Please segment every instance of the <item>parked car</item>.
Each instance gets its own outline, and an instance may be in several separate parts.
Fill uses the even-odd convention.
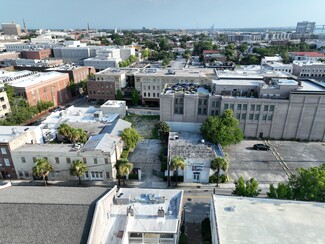
[[[270,150],[270,147],[268,145],[264,144],[256,144],[252,147],[256,150]]]

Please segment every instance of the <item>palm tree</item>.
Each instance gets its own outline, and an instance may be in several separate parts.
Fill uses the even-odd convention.
[[[79,185],[81,185],[81,176],[87,171],[87,167],[85,163],[83,161],[79,160],[74,160],[71,165],[70,170],[70,174],[74,176],[77,176],[79,179]]]
[[[171,161],[170,170],[176,171],[175,172],[175,177],[176,185],[177,187],[178,174],[178,170],[179,168],[183,170],[185,169],[185,165],[186,166],[184,161],[182,157],[178,156],[174,156]]]
[[[68,135],[69,129],[69,125],[65,123],[64,123],[60,124],[60,125],[58,129],[58,133],[65,137],[69,136]]]
[[[212,160],[211,161],[210,168],[214,170],[216,170],[217,180],[217,184],[216,186],[218,187],[219,180],[219,176],[220,170],[221,168],[227,175],[228,165],[228,161],[225,159],[227,158],[217,157]]]
[[[48,174],[52,171],[54,170],[53,166],[47,159],[43,158],[38,158],[40,159],[36,159],[33,169],[33,175],[36,177],[42,177],[42,178],[44,182],[45,186],[47,186]]]
[[[123,183],[125,187],[125,183],[124,176],[125,176],[129,174],[133,168],[133,164],[128,162],[128,160],[126,159],[120,159],[122,160],[118,160],[118,161],[115,165],[115,167],[117,171],[118,184],[120,187],[120,181],[122,177],[123,181]]]

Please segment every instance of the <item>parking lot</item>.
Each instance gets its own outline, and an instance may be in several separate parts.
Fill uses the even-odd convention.
[[[258,151],[253,149],[253,145],[259,143],[264,143],[263,141],[249,140],[243,140],[241,143],[227,147],[224,151],[228,154],[229,160],[229,175],[232,180],[237,180],[239,176],[243,176],[245,180],[254,177],[260,183],[276,183],[287,180],[287,175],[285,170],[279,159],[279,155],[288,168],[287,172],[291,171],[292,173],[296,173],[296,169],[301,167],[306,168],[317,166],[325,162],[325,143],[308,142],[278,141],[270,141],[270,145],[273,150],[265,151]]]

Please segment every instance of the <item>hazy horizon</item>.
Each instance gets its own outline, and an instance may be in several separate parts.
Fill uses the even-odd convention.
[[[86,29],[89,22],[90,28],[103,29],[140,29],[144,27],[149,29],[153,28],[162,29],[207,29],[214,25],[215,29],[228,29],[282,27],[294,27],[298,21],[308,21],[315,22],[319,25],[325,25],[325,16],[323,12],[325,8],[325,0],[311,0],[307,2],[302,0],[293,0],[281,1],[277,0],[265,2],[258,0],[203,0],[199,1],[189,0],[97,0],[90,1],[80,0],[76,3],[71,1],[58,0],[54,2],[49,2],[38,0],[21,1],[18,5],[11,1],[5,2],[1,4],[1,10],[0,23],[7,23],[13,21],[23,26],[23,20],[24,18],[28,29],[70,29]]]

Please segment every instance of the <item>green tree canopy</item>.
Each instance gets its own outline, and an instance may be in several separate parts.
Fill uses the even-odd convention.
[[[77,129],[72,127],[65,123],[61,123],[58,129],[58,133],[65,137],[66,138],[72,143],[85,143],[88,139],[88,137],[86,131],[82,129]]]
[[[123,130],[122,135],[121,134],[122,139],[127,147],[128,148],[131,150],[135,148],[137,144],[141,139],[141,137],[134,128],[127,128]]]
[[[81,176],[87,171],[87,167],[85,163],[83,161],[79,160],[74,160],[71,165],[70,168],[70,174],[74,176],[77,176],[79,180],[79,184],[81,184]]]
[[[120,180],[123,179],[124,187],[125,185],[124,177],[129,174],[132,170],[133,168],[133,164],[127,161],[129,160],[126,159],[119,159],[115,165],[115,167],[117,171],[118,184],[120,187]]]
[[[48,174],[54,170],[53,165],[50,163],[49,163],[48,159],[44,158],[37,158],[34,164],[33,171],[33,175],[36,177],[42,177],[42,178],[44,182],[45,186],[47,186],[47,180]]]
[[[245,182],[245,181],[241,175],[238,180],[239,181],[235,181],[235,188],[232,193],[232,194],[237,196],[252,197],[258,196],[261,191],[262,190],[258,188],[258,182],[253,178],[252,178],[248,181]]]
[[[225,110],[223,115],[219,117],[215,116],[211,116],[202,124],[201,128],[201,132],[204,138],[209,141],[215,144],[219,143],[221,146],[226,146],[240,142],[244,136],[242,131],[238,128],[239,123],[237,119],[235,118],[232,110]]]
[[[123,95],[121,90],[119,89],[118,89],[115,97],[117,101],[118,100],[123,100]]]
[[[270,192],[267,193],[268,197],[272,198],[285,199],[290,199],[304,201],[312,201],[325,202],[325,164],[323,164],[318,167],[312,167],[308,169],[300,168],[298,170],[298,174],[294,174],[289,177],[289,181],[286,183],[279,183],[277,187],[270,185]]]
[[[170,168],[170,170],[175,171],[175,178],[176,184],[177,186],[178,174],[178,170],[180,169],[184,170],[186,165],[184,159],[182,157],[178,156],[174,156],[171,161]]]
[[[167,141],[168,139],[169,134],[170,130],[170,128],[167,123],[163,121],[159,121],[156,126],[157,126],[157,131],[158,129],[159,136],[162,140]]]
[[[215,157],[212,161],[211,159],[210,167],[211,169],[216,170],[217,181],[217,185],[218,187],[219,179],[220,169],[222,169],[225,173],[227,178],[228,164],[228,162],[226,158],[219,157]]]
[[[138,93],[136,89],[133,89],[131,92],[131,101],[133,106],[134,106],[138,105],[139,101],[139,97]]]

